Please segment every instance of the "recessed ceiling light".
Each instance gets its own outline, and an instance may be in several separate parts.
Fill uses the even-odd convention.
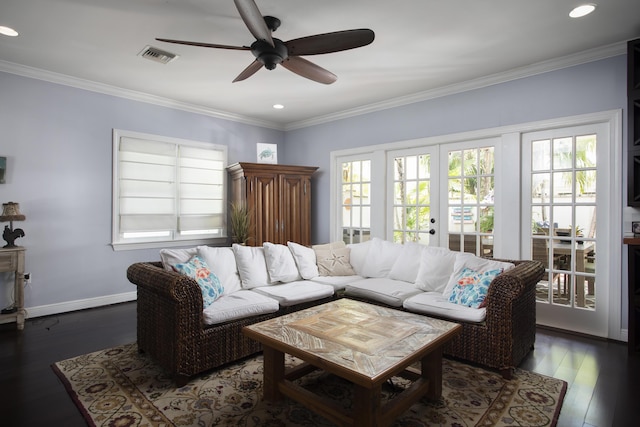
[[[284,107],[284,105],[280,104],[274,104],[273,107],[275,109],[283,109]]]
[[[596,6],[596,4],[584,4],[579,6],[578,6],[571,11],[569,15],[572,18],[578,18],[583,17],[591,13],[595,10]]]
[[[13,37],[18,36],[18,32],[15,30],[9,27],[4,26],[0,26],[0,34]]]

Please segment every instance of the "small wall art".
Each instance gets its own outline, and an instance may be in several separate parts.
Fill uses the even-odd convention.
[[[257,143],[257,159],[258,163],[266,163],[277,164],[277,144]]]
[[[6,157],[0,157],[0,184],[4,184],[5,183],[6,163]]]

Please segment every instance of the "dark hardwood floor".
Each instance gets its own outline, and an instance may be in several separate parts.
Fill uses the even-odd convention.
[[[23,332],[16,331],[15,324],[0,325],[0,426],[12,427],[61,426],[70,427],[87,425],[50,367],[56,361],[114,346],[135,341],[136,303],[125,303],[106,307],[28,320]],[[640,357],[628,357],[625,343],[606,341],[539,328],[535,347],[520,368],[563,379],[569,384],[558,426],[636,426],[640,424]]]

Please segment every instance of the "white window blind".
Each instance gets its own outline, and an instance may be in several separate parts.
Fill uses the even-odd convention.
[[[196,240],[226,237],[225,202],[226,147],[156,136],[114,130],[114,223],[113,244],[135,244],[153,242]]]

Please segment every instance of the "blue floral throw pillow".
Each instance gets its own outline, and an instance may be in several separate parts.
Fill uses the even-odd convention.
[[[461,305],[473,308],[478,308],[482,307],[487,294],[490,283],[496,276],[502,272],[502,269],[491,270],[481,273],[468,268],[464,268],[459,277],[457,283],[454,287],[449,297],[449,301]]]
[[[220,282],[218,277],[211,271],[203,259],[196,255],[191,258],[187,263],[176,264],[175,267],[176,271],[196,280],[201,289],[204,308],[206,308],[210,305],[223,293],[224,289]]]

